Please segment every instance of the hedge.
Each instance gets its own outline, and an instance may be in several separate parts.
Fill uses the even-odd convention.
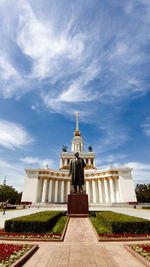
[[[25,216],[23,216],[15,218],[8,220],[5,221],[5,230],[6,232],[25,233],[45,233],[51,230],[55,224],[59,217],[63,216],[67,213],[66,212],[56,211],[42,211],[44,212],[40,212]]]
[[[91,215],[92,216],[96,217],[101,223],[106,230],[107,228],[107,231],[113,234],[144,234],[150,233],[150,221],[145,219],[135,217],[127,215],[109,211],[104,211],[102,212],[92,212]]]

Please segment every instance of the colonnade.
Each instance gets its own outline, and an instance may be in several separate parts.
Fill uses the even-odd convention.
[[[64,167],[68,167],[69,168],[72,158],[63,158],[65,159],[61,158],[60,161],[60,168],[63,169]],[[95,167],[95,158],[88,158],[84,159],[84,160],[87,166],[91,166]],[[86,167],[85,169],[87,169]]]
[[[119,176],[115,175],[114,176],[110,176],[102,178],[97,177],[91,178],[93,177],[85,178],[85,184],[83,187],[84,192],[89,195],[88,196],[89,203],[99,203],[101,204],[106,203],[121,202],[121,195],[119,181]],[[39,177],[37,185],[37,202],[50,203],[62,203],[67,202],[68,198],[68,194],[72,193],[73,188],[71,185],[70,179],[52,178]]]

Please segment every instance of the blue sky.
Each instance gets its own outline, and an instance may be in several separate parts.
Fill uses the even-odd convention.
[[[62,150],[62,145],[67,145],[70,152],[71,142],[75,128],[75,111],[80,112],[79,125],[85,145],[85,152],[91,144],[96,155],[96,165],[100,168],[107,167],[108,163],[114,166],[128,166],[133,168],[134,183],[150,183],[150,67],[150,0],[128,0],[124,1],[116,0],[87,0],[85,6],[85,1],[81,0],[74,1],[70,0],[0,0],[0,131],[0,184],[7,176],[7,185],[13,185],[17,190],[22,191],[24,180],[24,169],[32,167],[43,167],[48,163],[50,168],[59,168],[59,155]]]

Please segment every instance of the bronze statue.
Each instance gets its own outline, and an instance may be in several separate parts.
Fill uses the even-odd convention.
[[[70,168],[71,180],[71,184],[74,185],[74,189],[73,193],[76,193],[77,191],[77,184],[79,187],[79,192],[82,193],[83,193],[83,189],[82,185],[84,184],[84,168],[86,165],[83,159],[79,157],[79,153],[77,151],[75,154],[75,158],[71,161]]]

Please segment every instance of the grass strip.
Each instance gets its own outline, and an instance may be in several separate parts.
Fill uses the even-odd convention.
[[[98,234],[102,234],[101,233],[105,234],[109,234],[112,232],[103,224],[104,223],[97,218],[95,217],[90,217],[90,219]]]

